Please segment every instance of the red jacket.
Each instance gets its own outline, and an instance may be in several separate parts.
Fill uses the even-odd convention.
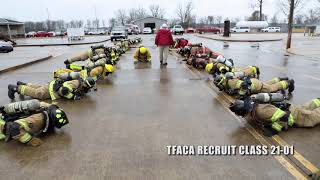
[[[174,41],[173,43],[173,38],[171,33],[170,30],[164,29],[160,29],[157,34],[155,40],[155,44],[158,46],[169,46],[173,45]]]

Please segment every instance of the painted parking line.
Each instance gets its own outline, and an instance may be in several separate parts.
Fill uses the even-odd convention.
[[[320,78],[310,75],[306,74],[304,74],[305,77],[316,80],[320,81]]]
[[[310,171],[313,173],[317,173],[315,172],[319,171],[319,169],[309,161],[305,158],[298,152],[295,150],[294,149],[294,154],[293,156]],[[289,146],[288,143],[283,140],[280,136],[276,135],[275,135],[271,137],[273,138],[271,139],[274,139],[279,145],[284,146]]]
[[[294,150],[294,155],[292,156],[296,159],[305,167],[311,172],[314,173],[318,171],[319,171],[319,169],[304,157],[298,152],[299,151]],[[276,135],[275,135],[271,137],[273,138],[272,139],[276,141],[279,145],[284,146],[289,146],[289,144],[284,141],[280,136]],[[233,101],[233,98],[225,93],[226,92],[223,92],[223,96],[228,100],[229,100],[229,103]],[[201,75],[197,69],[196,72],[199,75],[197,76],[201,76]],[[213,88],[214,88],[213,84],[211,83],[208,84]],[[235,113],[230,112],[233,114]]]
[[[222,97],[217,95],[209,86],[204,83],[201,83],[202,86],[207,89],[210,94],[217,99],[220,104],[236,119],[242,124],[255,139],[259,141],[262,145],[271,146],[272,144],[270,143],[259,133],[250,125],[244,119],[237,116],[229,110],[228,105],[229,105],[228,102],[224,101]],[[307,180],[307,177],[306,177],[285,158],[285,156],[281,155],[277,156],[272,156],[285,168],[286,168],[289,173],[297,179],[300,180]],[[201,74],[198,71],[197,72],[196,70],[197,74],[194,72],[184,64],[183,65],[184,67],[190,71],[193,76],[197,77]],[[229,98],[226,99],[230,100]]]

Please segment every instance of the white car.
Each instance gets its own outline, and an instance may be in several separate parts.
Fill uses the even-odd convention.
[[[281,30],[281,28],[279,27],[270,27],[263,29],[260,31],[265,32],[280,32]]]
[[[143,30],[143,34],[152,34],[152,29],[149,27],[145,27]]]
[[[239,32],[241,33],[242,32],[250,32],[250,28],[248,27],[235,27],[233,28],[229,31],[234,32],[236,33]]]
[[[128,38],[128,34],[125,27],[123,26],[115,26],[117,27],[113,27],[111,31],[110,36],[111,41],[117,40],[120,39],[126,39]]]
[[[137,35],[141,33],[140,28],[136,25],[134,25],[133,28],[133,32]]]
[[[184,31],[183,27],[180,25],[176,25],[171,29],[172,33],[176,35],[177,34],[182,34],[183,36]]]
[[[31,31],[27,33],[26,36],[27,37],[34,37],[36,33],[35,31]]]

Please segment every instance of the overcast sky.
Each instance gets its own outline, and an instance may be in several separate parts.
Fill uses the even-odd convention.
[[[1,0],[0,13],[0,17],[11,17],[19,21],[40,21],[48,19],[47,10],[48,9],[50,19],[55,20],[62,19],[68,21],[73,19],[78,20],[94,19],[95,15],[94,10],[96,6],[96,12],[99,19],[105,19],[107,21],[114,16],[116,10],[120,8],[127,9],[141,7],[148,8],[150,4],[158,4],[165,9],[165,18],[169,19],[175,17],[175,10],[179,3],[184,3],[188,2],[187,0],[183,1],[184,0]],[[249,16],[252,10],[248,4],[257,0],[192,0],[195,8],[193,12],[195,14],[199,17],[211,15],[220,15],[226,18],[237,17],[244,18],[245,16]],[[277,0],[265,0],[263,12],[265,15],[266,13],[270,19],[277,11],[281,15],[276,5]],[[305,0],[310,1],[312,0]]]

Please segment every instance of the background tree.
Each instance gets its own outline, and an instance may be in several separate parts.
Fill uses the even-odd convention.
[[[280,0],[278,1],[280,9],[285,15],[288,15],[288,35],[286,49],[287,49],[291,48],[292,30],[293,23],[294,17],[294,13],[298,11],[302,4],[303,0]]]
[[[58,20],[56,24],[56,29],[59,31],[63,31],[65,28],[65,24],[64,20]]]
[[[144,18],[148,16],[147,11],[147,10],[142,7],[138,7],[136,10],[137,15],[137,19],[139,19]]]
[[[160,8],[161,7],[157,4],[153,4],[149,6],[149,10],[152,17],[163,18],[165,13],[164,9]]]
[[[89,28],[91,28],[92,27],[91,20],[87,19],[86,27]]]
[[[116,19],[120,24],[124,26],[126,24],[127,18],[126,11],[124,9],[120,9],[116,11]]]
[[[183,5],[180,3],[177,8],[176,11],[178,17],[180,21],[182,26],[185,28],[187,28],[189,25],[192,19],[192,12],[194,8],[193,5],[192,1],[189,1],[189,2]]]
[[[222,23],[223,17],[221,16],[217,16],[216,18],[216,22],[220,25]]]
[[[128,16],[128,20],[127,18],[128,22],[129,22],[133,21],[137,19],[138,19],[138,17],[137,10],[135,8],[131,8],[130,10],[129,8]]]
[[[240,18],[238,17],[233,17],[235,18],[231,18],[231,20],[229,20],[233,23],[236,23],[240,21]]]
[[[282,12],[284,15],[289,16],[290,12],[291,2],[292,1],[294,13],[295,11],[296,13],[301,9],[303,4],[303,0],[278,0],[278,4],[277,4],[279,8]]]
[[[307,15],[305,15],[305,23],[308,24],[315,24],[320,22],[320,13],[315,9],[310,9],[307,13]]]
[[[109,21],[109,25],[111,29],[112,28],[116,25],[116,19],[115,18],[111,18]]]
[[[207,19],[208,24],[210,25],[214,24],[214,16],[208,16]]]
[[[296,15],[294,18],[294,23],[300,25],[304,24],[305,22],[305,15],[299,14],[300,15]]]
[[[278,15],[276,12],[272,17],[270,21],[272,26],[276,26],[279,22]]]
[[[261,16],[259,11],[255,11],[251,14],[252,15],[248,17],[247,20],[250,21],[263,21],[267,20],[267,16],[263,14],[262,15],[262,16]],[[262,17],[262,19],[260,18]]]
[[[264,0],[250,0],[252,1],[251,4],[251,8],[254,10],[257,6],[259,9],[258,13],[259,15],[257,20],[262,21],[264,20],[263,9]]]
[[[102,26],[105,27],[106,27],[106,23],[104,19],[102,21]]]

